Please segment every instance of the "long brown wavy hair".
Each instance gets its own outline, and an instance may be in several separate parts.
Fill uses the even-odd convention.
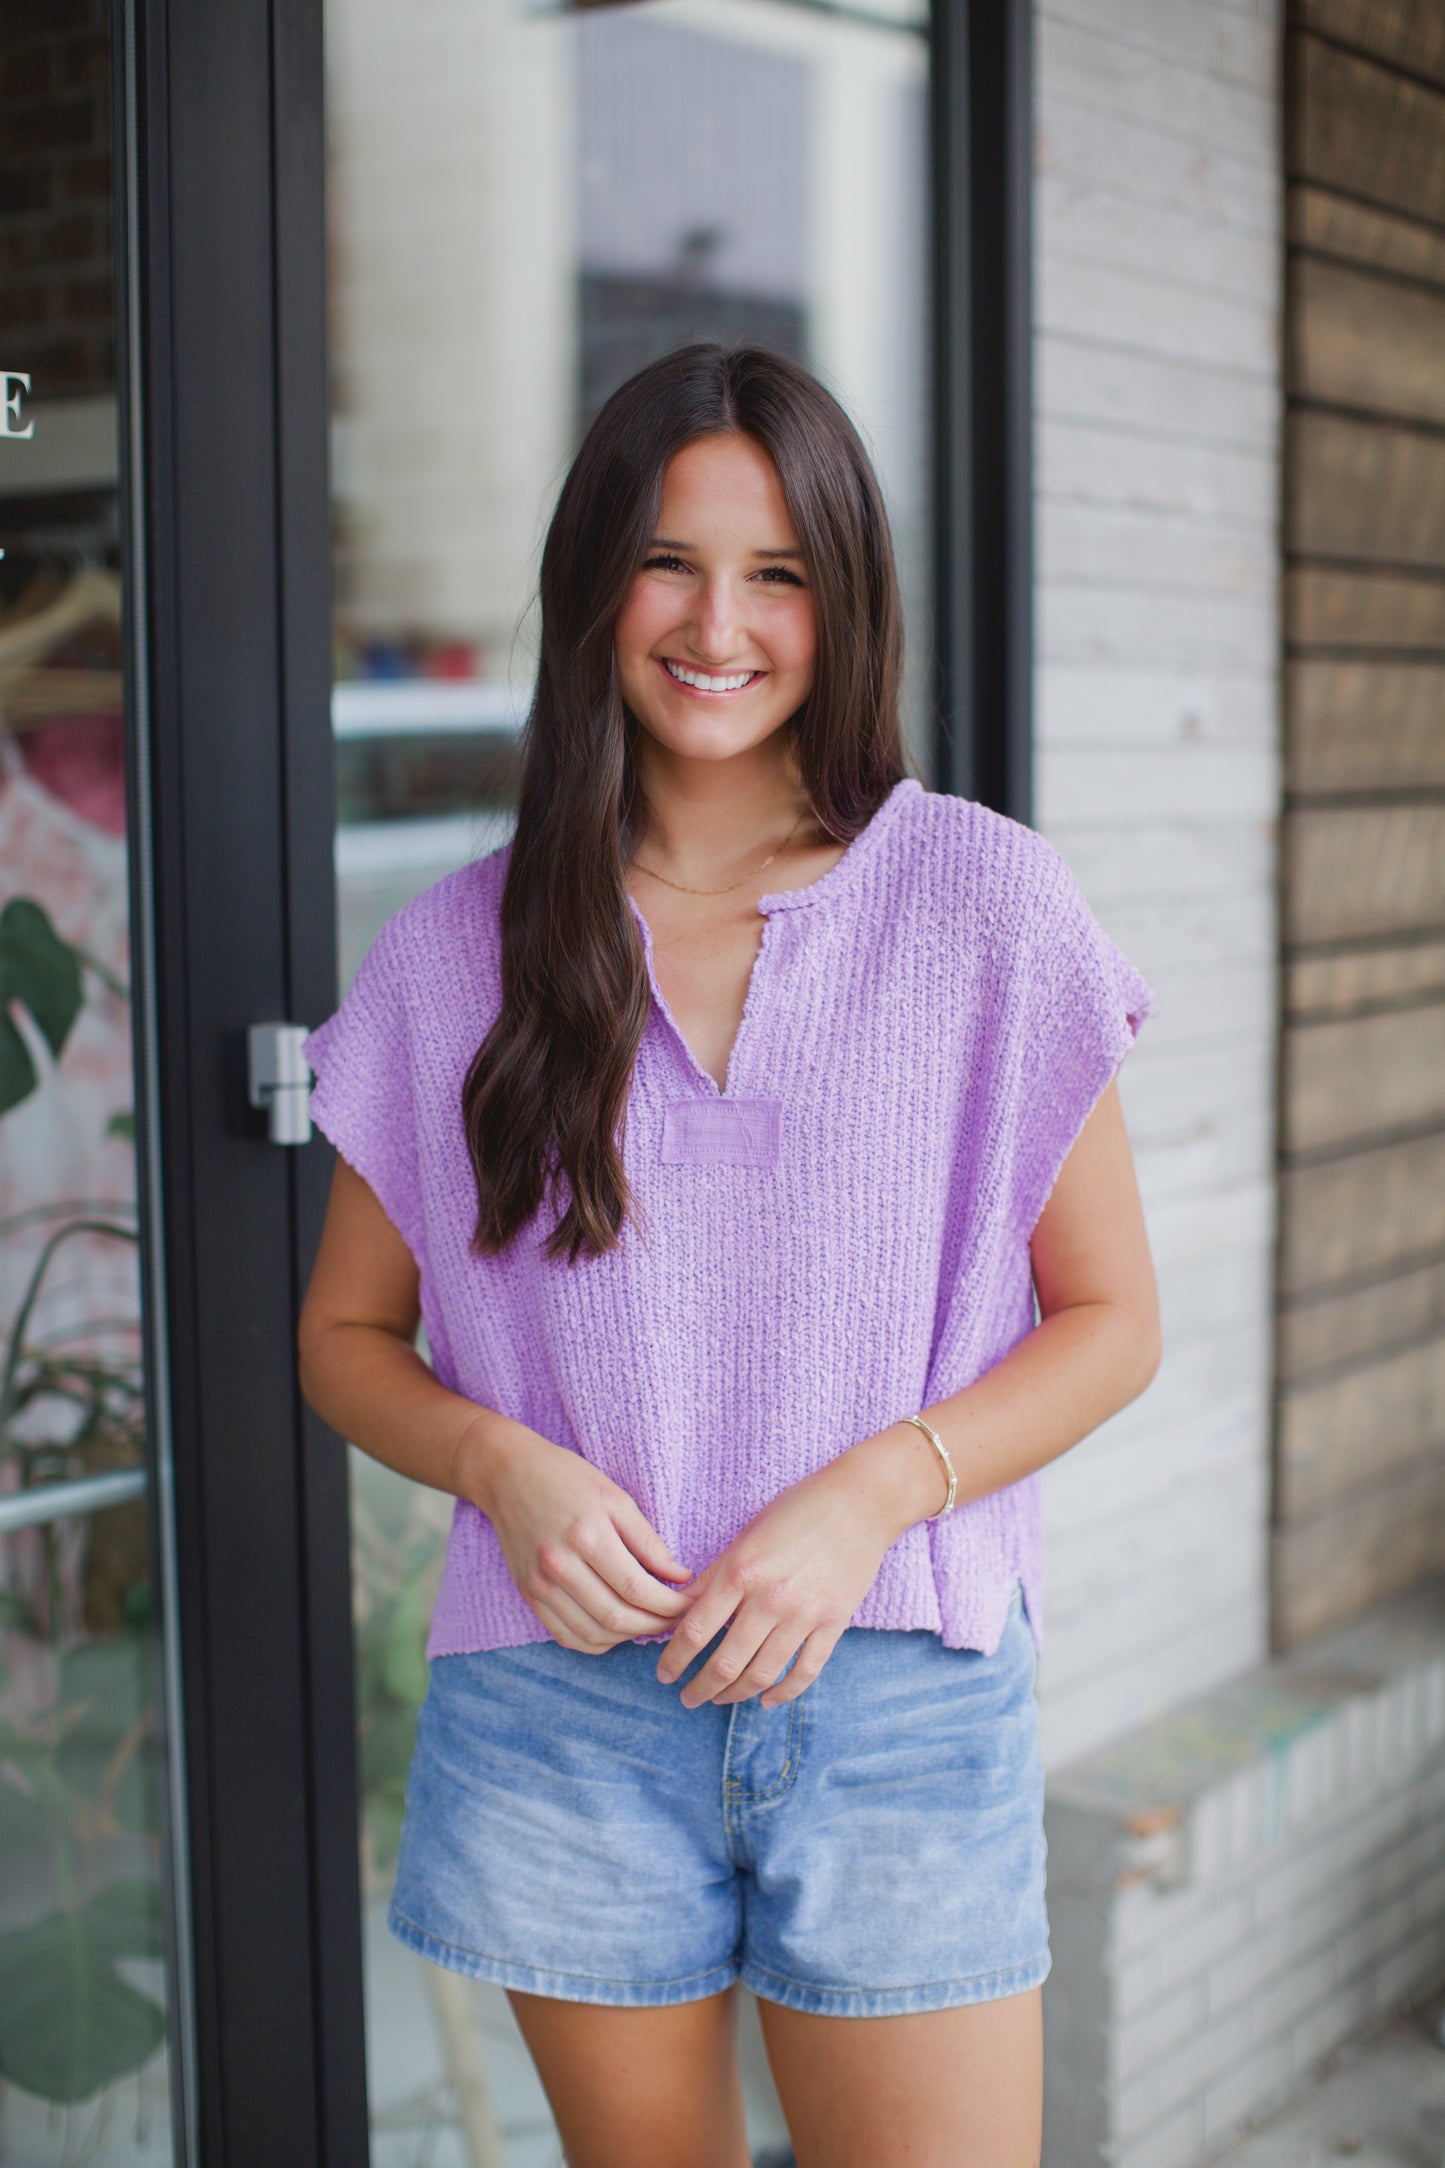
[[[518,815],[500,908],[502,1007],[469,1068],[461,1101],[478,1198],[474,1248],[495,1255],[531,1220],[546,1194],[565,1205],[543,1248],[548,1256],[602,1255],[638,1207],[625,1175],[621,1143],[629,1086],[651,999],[643,952],[623,873],[647,821],[632,751],[639,726],[620,698],[613,627],[654,534],[667,462],[695,439],[723,432],[742,432],[763,448],[776,466],[814,594],[818,646],[811,692],[786,726],[815,819],[835,841],[852,840],[907,771],[897,712],[903,633],[891,542],[877,479],[856,430],[834,398],[802,367],[763,348],[689,345],[644,368],[613,393],[591,425],[563,485],[542,555],[540,665],[524,737]]]

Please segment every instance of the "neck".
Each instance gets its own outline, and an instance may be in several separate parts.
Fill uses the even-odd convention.
[[[680,880],[706,881],[715,874],[720,878],[751,855],[777,849],[805,807],[801,778],[790,747],[774,739],[727,760],[709,761],[681,758],[639,734],[636,752],[639,781],[646,807],[646,822],[638,847],[651,866]],[[794,841],[806,842],[809,823],[804,820]]]

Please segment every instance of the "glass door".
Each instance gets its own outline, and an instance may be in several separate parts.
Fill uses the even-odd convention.
[[[866,433],[885,484],[901,559],[912,659],[906,722],[919,772],[929,773],[930,505],[927,334],[929,40],[925,0],[820,7],[795,0],[650,0],[573,10],[539,0],[472,0],[466,8],[325,0],[335,622],[336,865],[342,985],[391,911],[507,834],[532,667],[531,594],[549,505],[583,427],[607,393],[646,361],[696,336],[764,342],[805,360],[838,392]],[[378,2167],[552,2168],[561,2155],[504,1996],[429,1967],[390,1939],[383,1924],[417,1709],[427,1686],[423,1644],[451,1505],[352,1455],[352,1525],[366,1925],[367,2028],[373,2159]],[[780,2158],[785,2136],[751,2023],[746,2061],[755,2149]]]
[[[174,2158],[167,2052],[165,1757],[158,1693],[158,1572],[149,1537],[147,1408],[136,1175],[129,858],[137,841],[128,800],[118,399],[112,12],[102,4],[7,10],[0,20],[0,2160],[32,2167],[169,2163]]]

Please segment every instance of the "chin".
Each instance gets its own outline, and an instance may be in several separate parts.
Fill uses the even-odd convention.
[[[655,742],[677,757],[711,761],[722,761],[751,752],[769,740],[782,726],[782,719],[743,727],[724,716],[710,717],[698,716],[680,724],[672,720],[655,722],[645,717],[638,718],[642,728]]]
[[[625,686],[622,695],[630,713],[647,736],[660,746],[678,757],[721,760],[745,753],[769,741],[785,724],[791,711],[748,715],[716,706],[680,702],[681,713],[668,702],[666,712],[658,712],[653,702],[628,699]]]

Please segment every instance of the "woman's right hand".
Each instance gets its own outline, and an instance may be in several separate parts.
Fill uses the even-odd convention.
[[[479,1406],[442,1385],[415,1350],[420,1281],[414,1257],[363,1177],[338,1156],[321,1247],[303,1308],[299,1338],[302,1384],[309,1401],[339,1433],[404,1476],[474,1502],[494,1522],[513,1581],[549,1633],[568,1648],[599,1653],[625,1640],[668,1634],[687,1605],[686,1596],[667,1584],[691,1580],[629,1495],[585,1459],[510,1418]]]
[[[552,1637],[569,1649],[599,1654],[627,1640],[668,1634],[687,1606],[687,1596],[666,1583],[690,1580],[692,1572],[675,1559],[629,1494],[581,1455],[511,1423],[506,1438],[470,1439],[478,1465],[463,1491],[493,1522],[514,1584]]]

